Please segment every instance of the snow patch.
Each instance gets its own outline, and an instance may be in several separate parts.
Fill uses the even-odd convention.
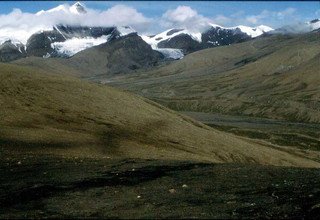
[[[274,30],[270,27],[263,25],[258,26],[253,28],[251,27],[241,25],[236,27],[226,28],[227,29],[237,29],[237,28],[241,30],[241,32],[243,32],[252,37],[253,38],[257,37],[263,34],[264,33]]]
[[[50,45],[60,54],[63,54],[68,56],[72,56],[77,53],[88,48],[105,43],[107,42],[110,36],[111,35],[105,35],[98,38],[86,37],[88,38],[72,38],[67,40],[63,42],[55,42]]]
[[[158,45],[158,41],[162,41],[162,39],[160,40],[155,40],[161,38],[158,36],[157,38],[157,35],[152,37],[147,36],[143,35],[139,36],[147,43],[150,45],[151,45],[152,49],[157,51],[161,53],[165,56],[165,58],[177,59],[181,59],[185,56],[184,55],[181,49],[165,48],[158,48],[157,43]]]
[[[202,39],[202,34],[199,32],[197,33],[189,31],[185,29],[180,30],[176,31],[174,29],[170,29],[151,37],[143,35],[141,35],[141,38],[146,42],[152,46],[153,46],[156,48],[159,42],[172,39],[172,38],[181,34],[186,34],[190,36],[191,36],[191,38],[201,43]],[[170,32],[174,32],[172,31],[175,31],[175,32],[171,34],[167,34]]]
[[[214,45],[219,45],[218,41],[213,41],[215,42],[211,41],[208,41],[206,42]]]
[[[178,59],[182,59],[184,56],[183,52],[181,52],[183,51],[179,49],[165,48],[156,48],[153,50],[155,50],[161,53],[166,57],[164,58]]]
[[[48,52],[46,55],[43,55],[43,58],[49,58],[51,56]]]

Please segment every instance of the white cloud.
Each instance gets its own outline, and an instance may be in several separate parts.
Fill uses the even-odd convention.
[[[15,9],[9,14],[0,15],[0,43],[9,36],[26,44],[27,39],[34,33],[40,30],[51,30],[53,26],[58,24],[92,26],[120,26],[129,25],[139,32],[145,31],[152,22],[152,19],[146,17],[135,9],[124,5],[117,5],[109,9],[102,11],[87,9],[87,13],[84,14],[70,13],[70,5],[66,4],[58,7],[54,10],[44,11],[35,14],[22,12],[20,9]]]
[[[260,14],[256,15],[247,16],[246,19],[246,21],[250,23],[255,25],[261,22],[261,20],[266,18],[270,17],[270,12],[266,10],[263,10]]]
[[[223,26],[227,25],[233,22],[233,19],[231,17],[227,17],[223,15],[218,15],[213,19],[213,23],[216,24]]]
[[[146,18],[143,14],[138,12],[136,9],[123,5],[117,5],[107,10],[100,13],[96,11],[92,10],[91,10],[87,13],[85,17],[88,18],[82,22],[86,25],[98,25],[105,26],[118,25],[116,26],[130,25],[134,26],[136,25],[140,26],[149,24],[152,20],[150,18]]]
[[[276,14],[279,19],[284,19],[285,17],[293,15],[296,11],[296,9],[294,8],[288,8],[282,11],[277,12]]]
[[[168,10],[164,15],[167,19],[173,22],[179,22],[183,23],[190,20],[190,19],[197,18],[199,17],[198,13],[190,7],[188,6],[179,6],[174,10]]]
[[[228,27],[237,25],[241,24],[245,24],[244,18],[245,16],[245,12],[243,11],[238,11],[228,16],[226,16],[222,14],[220,14],[213,18],[213,23],[218,25]]]
[[[256,24],[268,22],[273,21],[273,22],[278,21],[278,23],[280,23],[279,20],[286,20],[290,21],[295,14],[296,10],[295,8],[286,8],[285,10],[279,11],[273,11],[263,10],[260,14],[247,16],[245,20],[249,23],[256,25]]]
[[[244,11],[239,11],[229,16],[220,15],[215,18],[214,21],[219,24],[218,22],[219,22],[235,26],[236,25],[244,25],[253,26],[264,25],[275,26],[279,27],[290,23],[295,22],[301,19],[297,14],[297,10],[294,8],[287,8],[281,11],[274,11],[264,10],[257,14],[245,15]]]
[[[177,8],[173,10],[169,10],[164,13],[161,19],[160,23],[163,27],[168,28],[183,28],[187,29],[191,31],[197,32],[202,30],[208,26],[208,24],[212,22],[212,20],[200,14],[195,10],[188,6],[178,6]]]

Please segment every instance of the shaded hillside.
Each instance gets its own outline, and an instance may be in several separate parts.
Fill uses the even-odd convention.
[[[0,62],[7,62],[26,57],[26,53],[24,45],[23,45],[19,43],[13,42],[10,40],[7,41],[0,45]]]
[[[71,66],[85,74],[87,76],[91,76],[107,74],[112,74],[127,73],[138,69],[152,67],[158,64],[164,58],[162,54],[156,51],[152,50],[151,46],[146,43],[135,33],[120,38],[95,47],[93,47],[78,53],[69,60]]]
[[[53,58],[45,59],[37,57],[30,57],[13,62],[21,65],[26,65],[52,71],[56,73],[64,73],[84,77],[94,77],[98,75],[101,76],[123,73],[127,73],[136,71],[139,69],[145,69],[153,67],[163,62],[164,57],[161,53],[154,50],[135,33],[134,33],[113,40],[109,42],[96,46],[90,48],[80,52],[69,58]]]
[[[52,30],[40,31],[31,35],[27,42],[25,46],[28,57],[32,56],[48,58],[51,57],[58,57],[67,58],[72,56],[79,52],[92,47],[98,45],[108,42],[112,42],[112,41],[130,34],[136,33],[133,29],[128,26],[116,27],[94,27],[82,26],[56,25],[52,27]]]
[[[320,122],[320,62],[320,43],[319,32],[293,36],[270,36],[238,44],[209,49],[193,53],[187,56],[182,60],[177,61],[167,66],[155,69],[151,71],[128,76],[116,77],[108,80],[114,85],[130,90],[159,102],[176,110],[212,112],[218,112],[236,115],[244,115],[309,122]]]
[[[146,99],[102,85],[98,85],[77,79],[72,77],[51,75],[35,69],[12,65],[0,64],[0,102],[2,106],[0,110],[1,118],[0,122],[1,130],[0,137],[1,149],[24,151],[32,153],[74,155],[85,157],[103,157],[108,156],[124,158],[132,157],[139,158],[144,158],[190,160],[197,160],[215,162],[237,162],[314,167],[318,167],[319,163],[280,149],[275,146],[260,144],[256,141],[238,137],[215,130],[191,119],[176,113]]]
[[[26,44],[26,51],[28,56],[35,56],[40,57],[47,56],[51,56],[55,51],[54,47],[51,44],[54,42],[62,42],[66,40],[64,36],[57,30],[54,30],[50,31],[44,31],[37,33],[33,34],[28,40]]]

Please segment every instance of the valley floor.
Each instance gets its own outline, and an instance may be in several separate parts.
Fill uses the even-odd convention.
[[[229,132],[241,136],[245,136],[251,138],[260,139],[282,146],[290,146],[298,149],[320,151],[320,123],[312,123],[290,122],[289,121],[272,119],[243,116],[237,116],[225,115],[217,113],[191,112],[179,112],[191,117],[203,123],[220,130]]]
[[[291,168],[255,165],[233,164],[212,164],[170,161],[141,160],[127,159],[122,160],[109,158],[97,159],[45,156],[12,153],[2,148],[1,153],[0,169],[1,173],[0,180],[0,218],[64,218],[97,217],[120,218],[271,218],[290,219],[294,218],[319,219],[320,215],[320,169]]]

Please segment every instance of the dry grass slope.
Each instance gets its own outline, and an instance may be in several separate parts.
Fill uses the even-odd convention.
[[[103,157],[107,156],[125,158],[133,157],[138,158],[193,160],[215,162],[239,162],[291,166],[319,167],[319,163],[302,157],[245,139],[241,139],[233,135],[215,130],[189,118],[180,115],[147,99],[103,85],[99,85],[68,76],[56,75],[33,68],[0,63],[0,141],[1,149],[8,149],[36,153],[94,157]]]
[[[157,101],[175,110],[228,113],[234,115],[245,115],[304,122],[320,122],[320,43],[319,32],[295,36],[274,36],[261,38],[243,43],[204,50],[190,54],[183,59],[161,68],[146,72],[108,79],[112,84],[129,90]]]

